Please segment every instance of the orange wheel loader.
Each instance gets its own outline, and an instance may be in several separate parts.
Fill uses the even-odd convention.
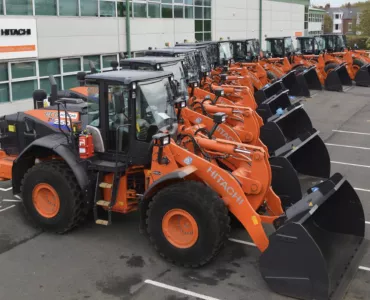
[[[173,106],[176,101],[172,92],[172,73],[125,70],[88,75],[85,79],[89,94],[87,100],[66,98],[58,98],[55,80],[51,80],[52,90],[49,107],[35,107],[39,102],[47,97],[45,91],[39,90],[34,93],[35,110],[0,117],[1,147],[0,169],[3,180],[12,179],[13,193],[20,193],[26,213],[37,226],[47,231],[62,233],[78,226],[85,218],[89,211],[93,210],[97,225],[111,225],[113,212],[123,214],[139,210],[141,218],[141,228],[149,237],[155,249],[170,262],[187,267],[200,267],[212,261],[222,248],[229,234],[229,214],[234,215],[244,227],[261,253],[259,261],[261,275],[272,290],[280,294],[300,299],[336,299],[343,295],[357,269],[366,244],[364,240],[364,212],[358,196],[350,184],[339,173],[308,189],[300,201],[284,211],[278,198],[271,190],[271,175],[268,168],[267,153],[261,148],[228,141],[194,135],[191,142],[202,154],[197,154],[176,141],[178,124]],[[238,167],[230,173],[213,162],[226,156],[239,161]],[[272,224],[275,230],[269,236],[263,227],[263,223]]]

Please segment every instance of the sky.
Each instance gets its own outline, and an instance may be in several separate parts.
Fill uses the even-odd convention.
[[[330,3],[331,7],[341,6],[341,5],[349,2],[351,3],[362,2],[366,2],[366,0],[330,0],[324,1],[326,0],[311,0],[311,5],[320,5],[325,6],[326,3]]]

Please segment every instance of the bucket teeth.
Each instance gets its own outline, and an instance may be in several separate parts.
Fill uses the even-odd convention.
[[[110,203],[109,201],[99,200],[97,203],[98,206],[107,207],[109,207]]]
[[[109,225],[109,221],[100,219],[98,219],[94,222],[98,225],[108,226]]]
[[[100,188],[108,189],[112,188],[113,185],[109,183],[103,182],[102,181],[99,185]]]

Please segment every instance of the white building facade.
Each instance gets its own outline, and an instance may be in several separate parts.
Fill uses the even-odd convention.
[[[33,90],[41,88],[49,91],[48,75],[54,75],[60,88],[65,89],[78,85],[76,78],[77,71],[90,71],[89,61],[93,61],[99,69],[106,70],[110,69],[110,62],[127,54],[126,1],[118,0],[0,0],[0,116],[6,114],[32,108],[31,98]],[[283,36],[299,36],[305,33],[305,10],[310,3],[306,0],[138,0],[130,2],[130,33],[131,55],[138,55],[150,47],[163,48],[167,42],[172,46],[177,42],[210,40],[248,38],[262,38],[262,46],[266,37]]]

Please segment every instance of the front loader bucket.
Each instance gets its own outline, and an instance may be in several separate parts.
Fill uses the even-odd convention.
[[[312,67],[307,68],[297,75],[297,77],[303,75],[305,82],[306,83],[309,90],[322,90],[322,86],[316,71],[316,67],[314,66],[310,66]]]
[[[294,96],[300,96],[301,86],[300,88],[300,83],[298,83],[296,75],[295,70],[292,70],[280,78],[285,88],[289,90],[289,95]]]
[[[267,119],[277,114],[278,110],[281,109],[283,110],[291,106],[291,101],[288,95],[288,90],[284,90],[277,94],[258,104],[256,111],[263,120],[266,123]]]
[[[266,100],[283,91],[285,88],[283,85],[281,80],[277,80],[277,81],[267,84],[261,89],[255,92],[254,96],[258,106],[260,104],[262,103]]]
[[[364,211],[359,198],[350,183],[337,173],[327,180],[314,187],[298,202],[287,210],[274,224],[277,229],[269,238],[269,246],[261,255],[259,263],[262,276],[271,289],[279,294],[298,299],[312,300],[342,299],[349,284],[357,271],[360,262],[367,247],[367,243],[364,238],[365,226]]]
[[[368,64],[361,67],[356,74],[355,79],[356,85],[359,86],[370,87],[370,64]]]
[[[326,90],[333,91],[343,91],[343,86],[352,86],[352,81],[349,75],[345,64],[342,64],[337,67],[328,73],[325,82],[325,86]]]

